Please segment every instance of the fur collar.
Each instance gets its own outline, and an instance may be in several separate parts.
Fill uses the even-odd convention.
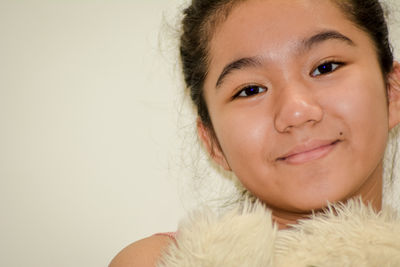
[[[176,242],[169,247],[160,260],[158,267],[184,267],[200,266],[204,267],[229,266],[264,266],[297,266],[301,267],[322,266],[358,266],[400,266],[400,219],[394,210],[386,208],[377,214],[359,200],[350,200],[346,205],[342,204],[330,205],[323,214],[315,215],[310,219],[303,220],[291,229],[278,231],[271,219],[270,211],[260,203],[251,204],[247,202],[222,216],[218,216],[210,210],[195,213],[182,223],[179,229]]]
[[[397,211],[400,215],[400,125],[398,125],[389,132],[389,138],[385,153],[384,161],[383,182],[383,204],[391,207]]]

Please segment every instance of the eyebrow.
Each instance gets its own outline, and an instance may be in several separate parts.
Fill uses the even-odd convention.
[[[316,34],[302,41],[302,43],[301,47],[306,50],[309,50],[314,46],[323,42],[330,40],[337,40],[342,41],[346,43],[351,46],[355,46],[355,43],[348,37],[336,31],[332,30],[327,30],[329,31],[323,31]]]
[[[332,30],[325,30],[327,31],[322,31],[305,39],[301,41],[298,50],[303,53],[310,50],[315,46],[329,40],[338,40],[346,43],[351,46],[355,46],[355,43],[351,39],[344,35],[336,31]],[[263,60],[259,57],[246,57],[234,61],[225,66],[223,70],[219,76],[216,84],[216,88],[220,87],[226,77],[235,70],[239,70],[245,68],[258,67],[263,65]]]

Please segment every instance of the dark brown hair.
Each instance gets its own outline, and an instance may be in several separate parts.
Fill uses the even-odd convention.
[[[231,9],[237,4],[246,0],[192,0],[190,6],[183,11],[182,32],[180,43],[180,56],[184,78],[187,87],[190,91],[191,98],[197,108],[198,114],[204,125],[214,134],[210,117],[208,111],[203,92],[204,82],[206,78],[209,65],[209,60],[208,56],[209,44],[216,27],[227,17]],[[383,8],[378,0],[332,0],[354,24],[369,35],[375,46],[378,59],[383,75],[385,79],[392,69],[393,61],[393,56],[391,47],[389,43],[387,25]]]

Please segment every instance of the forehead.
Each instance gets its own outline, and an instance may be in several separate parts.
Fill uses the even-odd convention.
[[[351,34],[353,32],[360,34],[360,30],[350,22],[333,1],[328,0],[248,0],[234,7],[225,21],[221,22],[216,29],[210,41],[209,51],[210,59],[210,75],[214,69],[222,69],[224,64],[242,57],[259,56],[270,58],[279,57],[283,55],[289,55],[288,51],[293,50],[299,41],[311,35],[324,30],[335,30],[344,34]]]

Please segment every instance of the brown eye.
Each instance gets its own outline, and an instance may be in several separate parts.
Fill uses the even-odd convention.
[[[260,86],[256,85],[251,85],[242,89],[235,97],[248,97],[262,93],[267,91],[267,88],[265,87]]]
[[[318,76],[330,73],[334,71],[342,65],[344,64],[337,62],[326,62],[326,63],[319,65],[311,74],[311,76],[315,77]]]

